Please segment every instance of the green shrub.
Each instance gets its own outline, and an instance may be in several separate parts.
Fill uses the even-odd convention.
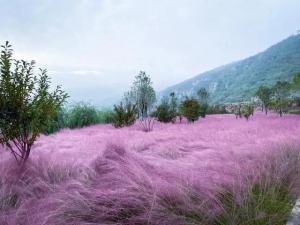
[[[113,110],[105,109],[106,110],[102,110],[98,111],[98,119],[99,123],[104,124],[112,123],[114,118],[114,112]]]
[[[0,121],[0,143],[9,149],[19,164],[24,164],[29,157],[32,146],[40,134],[46,131],[49,121],[51,121],[68,96],[59,86],[52,92],[50,87],[51,83],[46,70],[40,69],[40,74],[35,76],[34,71],[35,65],[34,61],[29,62],[14,60],[12,58],[12,49],[8,42],[2,47],[0,62]]]
[[[185,98],[187,99],[183,101],[180,106],[180,111],[183,116],[186,117],[189,122],[193,122],[199,119],[201,107],[198,101],[194,98]]]
[[[67,128],[78,128],[90,125],[97,124],[105,124],[113,122],[113,111],[109,110],[98,110],[93,106],[86,103],[81,103],[74,106],[70,109],[66,108],[61,108],[57,113],[55,117],[48,123],[47,128],[45,132],[47,134],[52,134],[62,129]]]
[[[262,104],[262,111],[264,108],[266,115],[268,112],[268,110],[271,102],[271,98],[273,93],[272,94],[272,89],[266,86],[262,85],[263,86],[260,86],[256,93],[256,95],[260,100]]]
[[[205,118],[207,114],[209,106],[207,105],[209,104],[201,104],[200,102],[200,108],[199,113],[200,117]]]
[[[95,124],[99,123],[98,111],[97,110],[95,107],[86,103],[78,103],[70,109],[68,119],[68,127],[71,128],[79,128]]]
[[[254,114],[254,106],[252,104],[248,104],[244,106],[243,107],[241,111],[243,117],[244,116],[246,119],[247,120],[249,120],[249,117]]]
[[[69,117],[67,110],[65,108],[61,108],[56,114],[54,118],[48,122],[47,127],[45,131],[46,134],[52,134],[64,128],[67,128],[68,126],[68,115]]]
[[[200,88],[197,92],[197,96],[200,104],[200,112],[199,112],[201,117],[204,118],[205,118],[206,115],[208,110],[209,104],[208,105],[209,101],[210,95],[208,91],[204,88]]]
[[[155,115],[157,117],[158,121],[166,123],[168,123],[172,121],[173,121],[173,120],[175,116],[171,110],[169,105],[164,103],[162,103],[162,104],[158,106],[156,110]]]
[[[291,85],[289,82],[285,81],[277,81],[275,85],[272,87],[273,95],[273,104],[275,107],[275,109],[281,117],[283,114],[283,113],[287,112],[288,100],[289,95],[290,97],[290,89]]]
[[[122,101],[119,105],[114,105],[114,106],[113,125],[118,128],[132,125],[136,120],[138,112],[137,107],[136,105],[129,102],[125,103],[125,105]]]
[[[176,108],[172,106],[172,100],[169,104],[169,100],[168,98],[164,98],[161,103],[157,108],[155,112],[154,112],[152,116],[156,117],[158,120],[158,121],[166,123],[173,122],[175,121],[177,114]]]

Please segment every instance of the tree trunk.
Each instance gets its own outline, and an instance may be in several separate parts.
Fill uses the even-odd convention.
[[[279,112],[281,118],[283,113],[282,111],[282,108],[280,106]]]
[[[25,143],[24,146],[24,151],[22,155],[21,164],[22,166],[25,165],[25,164],[27,161],[30,155],[31,147],[33,145],[31,145],[27,143]]]

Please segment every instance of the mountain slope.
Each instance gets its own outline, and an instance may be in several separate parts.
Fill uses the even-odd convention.
[[[236,102],[250,99],[254,94],[258,87],[263,84],[271,85],[278,80],[290,80],[294,74],[300,72],[300,35],[294,35],[269,48],[265,51],[256,55],[237,62],[232,63],[198,75],[195,77],[178,84],[170,87],[161,92],[161,95],[167,95],[171,92],[175,92],[180,96],[193,95],[199,88],[204,87],[210,91],[211,97],[213,103],[223,103]]]

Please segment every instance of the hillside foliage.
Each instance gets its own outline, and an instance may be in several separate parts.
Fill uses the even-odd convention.
[[[254,96],[257,89],[262,85],[270,86],[274,85],[277,81],[282,80],[290,81],[295,74],[300,73],[300,35],[294,35],[271,47],[263,52],[243,60],[226,65],[201,74],[193,78],[168,88],[161,93],[162,96],[167,96],[169,93],[174,92],[180,97],[195,95],[199,89],[204,87],[209,91],[212,104],[234,103],[244,101],[249,101]]]

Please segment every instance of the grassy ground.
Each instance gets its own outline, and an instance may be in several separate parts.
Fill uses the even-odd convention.
[[[300,117],[290,115],[280,118],[274,115],[257,114],[247,122],[243,119],[237,119],[232,115],[219,115],[209,116],[193,124],[162,124],[156,123],[152,132],[146,133],[142,131],[139,123],[129,128],[116,129],[109,125],[99,125],[73,130],[66,129],[50,136],[42,136],[32,150],[32,156],[25,169],[21,170],[16,166],[10,154],[1,149],[0,166],[0,224],[47,225],[74,224],[79,225],[102,224],[160,224],[191,225],[195,224],[220,225],[238,224],[249,225],[274,225],[285,224],[299,191],[299,145]]]

